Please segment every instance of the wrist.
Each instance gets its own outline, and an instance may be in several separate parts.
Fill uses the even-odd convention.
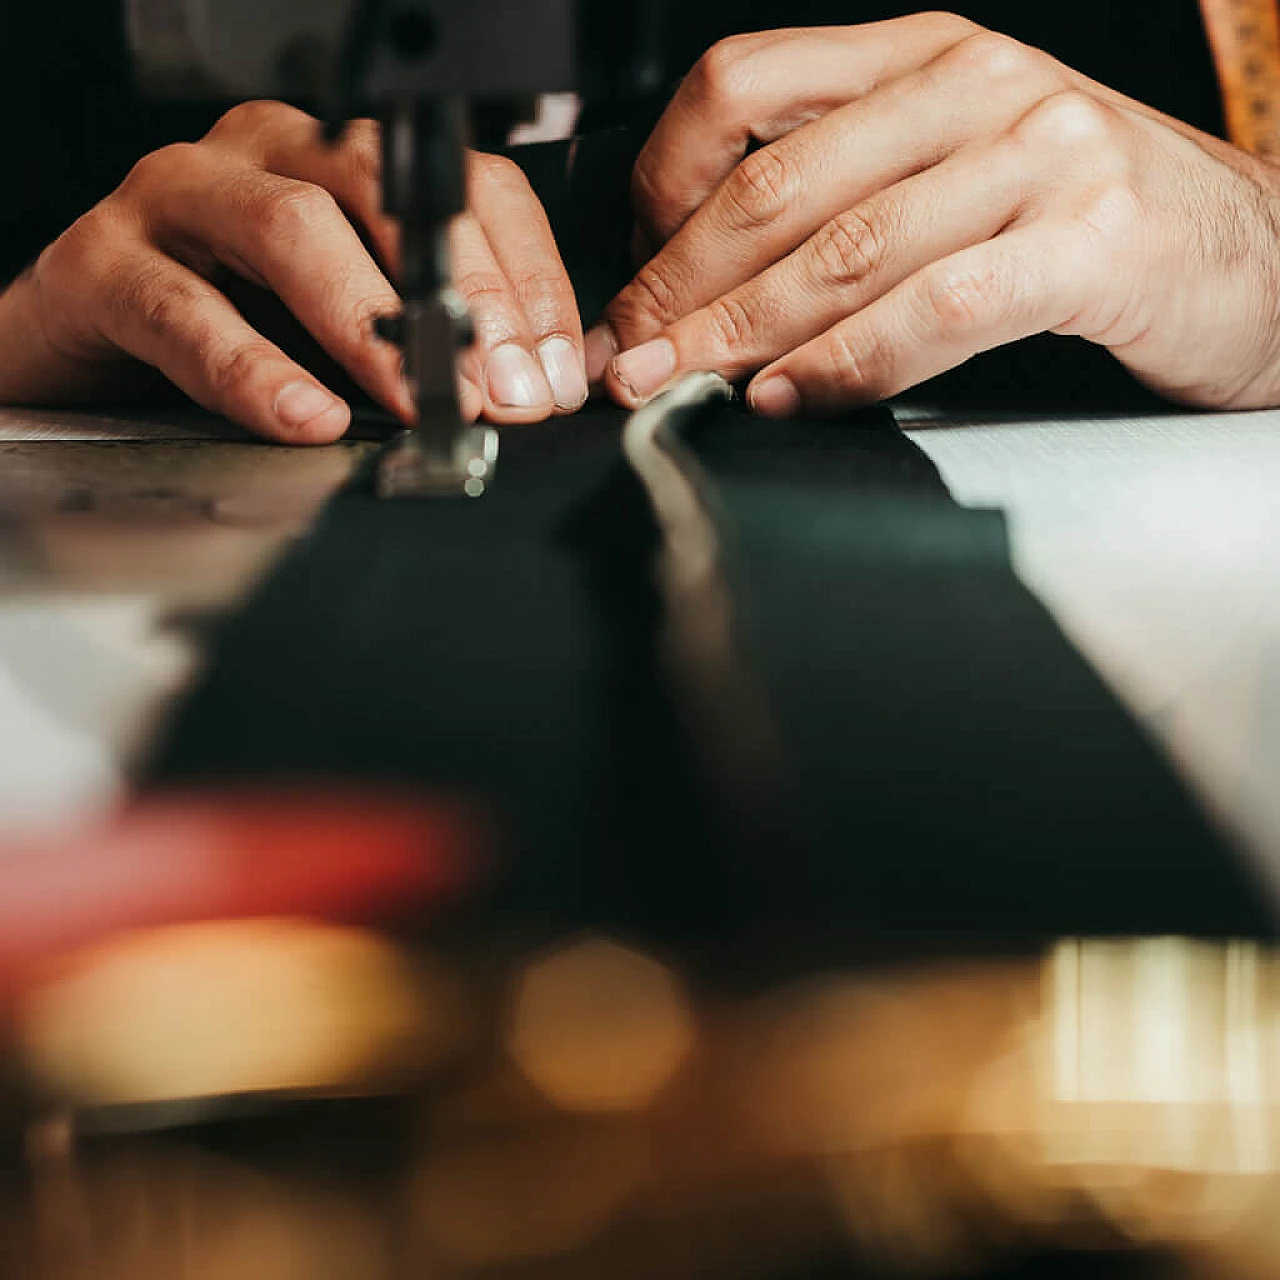
[[[41,295],[39,260],[0,293],[0,404],[71,404],[136,392],[141,366],[119,354],[106,351],[99,357],[67,351],[51,334],[51,320]]]
[[[58,385],[66,381],[66,362],[59,357],[49,342],[38,304],[38,288],[35,278],[36,267],[31,267],[0,292],[0,403],[30,403],[56,398]]]

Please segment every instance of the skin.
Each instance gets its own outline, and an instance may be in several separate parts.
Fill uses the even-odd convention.
[[[397,351],[371,333],[374,316],[399,309],[395,289],[396,233],[378,207],[380,152],[376,126],[368,120],[351,125],[337,147],[323,145],[316,120],[284,104],[257,101],[234,108],[198,143],[169,146],[142,159],[117,190],[68,229],[0,299],[0,403],[86,402],[141,385],[155,369],[201,404],[275,441],[320,444],[340,437],[350,423],[350,407],[252,325],[224,292],[235,277],[273,292],[329,354],[380,404],[408,424],[415,414]],[[461,361],[460,392],[464,413],[502,422],[527,422],[577,408],[587,397],[581,327],[573,293],[542,209],[516,165],[497,156],[469,156],[469,210],[450,229],[455,282],[473,314],[478,341]]]
[[[714,47],[685,80],[638,159],[633,187],[644,266],[606,310],[606,324],[587,336],[588,368],[623,405],[634,406],[682,371],[711,368],[735,380],[749,377],[748,401],[762,415],[831,412],[898,393],[984,350],[1044,331],[1078,335],[1107,348],[1140,380],[1171,398],[1194,405],[1239,409],[1280,403],[1280,170],[1090,81],[1040,52],[951,15],[930,13],[853,28],[772,32],[735,38]]]

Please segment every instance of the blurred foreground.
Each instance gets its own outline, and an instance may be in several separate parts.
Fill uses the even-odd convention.
[[[249,801],[249,822],[188,804],[129,816],[91,841],[102,869],[93,884],[66,873],[79,854],[47,849],[29,854],[23,893],[6,895],[4,1161],[0,1195],[0,1272],[13,1277],[372,1280],[383,1277],[934,1275],[1275,1277],[1280,1259],[1280,955],[1252,943],[1211,944],[1181,939],[1062,941],[1037,958],[882,965],[735,984],[711,981],[623,939],[586,935],[526,944],[520,931],[467,938],[423,925],[464,892],[480,837],[457,812],[396,799]],[[324,827],[335,851],[363,841],[361,858],[325,857]]]

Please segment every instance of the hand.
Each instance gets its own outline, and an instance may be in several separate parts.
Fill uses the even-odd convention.
[[[274,293],[319,343],[372,397],[407,424],[415,414],[396,349],[373,336],[373,317],[399,309],[398,297],[379,262],[395,267],[396,229],[380,212],[378,130],[370,120],[350,125],[340,145],[326,147],[312,118],[284,104],[257,101],[230,110],[199,143],[169,146],[142,159],[119,188],[63,234],[0,299],[0,402],[84,401],[118,388],[144,365],[157,369],[199,403],[271,438],[299,444],[339,438],[350,422],[349,407],[248,322],[219,286],[232,274]],[[470,211],[456,220],[450,236],[455,282],[472,309],[478,342],[460,363],[463,412],[503,421],[531,421],[578,407],[587,395],[577,306],[542,208],[515,164],[492,155],[469,158]]]
[[[927,14],[867,26],[767,33],[731,39],[711,49],[683,84],[640,155],[632,182],[641,242],[660,247],[606,311],[607,326],[587,335],[588,366],[624,404],[635,405],[680,372],[711,368],[734,380],[754,373],[747,399],[763,415],[832,411],[894,395],[989,348],[1044,331],[1078,335],[1107,347],[1143,382],[1174,399],[1203,406],[1244,407],[1280,404],[1280,171],[1080,76],[1044,54],[951,15]]]

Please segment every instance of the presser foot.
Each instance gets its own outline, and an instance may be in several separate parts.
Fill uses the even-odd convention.
[[[407,430],[386,449],[380,460],[376,477],[376,493],[383,498],[402,498],[477,497],[483,495],[491,482],[496,468],[499,446],[497,431],[493,427],[467,426],[456,431],[449,449],[442,451],[429,450],[421,433],[416,430]]]

